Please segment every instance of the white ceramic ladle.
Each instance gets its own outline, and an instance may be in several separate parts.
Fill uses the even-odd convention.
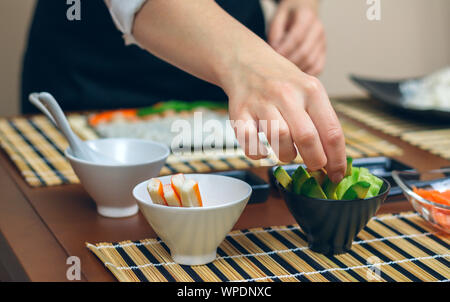
[[[93,149],[79,138],[72,130],[62,110],[57,102],[51,94],[46,92],[39,93],[30,93],[29,98],[30,102],[34,105],[41,111],[57,126],[68,141],[74,156],[87,161],[99,164],[108,164],[115,165],[122,163],[118,160],[107,156]]]

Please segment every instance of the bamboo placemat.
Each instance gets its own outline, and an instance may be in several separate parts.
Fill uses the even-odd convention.
[[[406,118],[395,114],[387,105],[372,100],[362,99],[364,100],[356,99],[352,100],[333,100],[333,104],[336,111],[344,114],[369,126],[391,135],[399,137],[403,140],[439,156],[450,160],[450,121],[445,125],[433,125],[428,123]]]
[[[234,231],[229,234],[219,247],[216,260],[210,264],[197,266],[178,265],[171,259],[168,248],[159,238],[109,243],[85,244],[97,256],[119,281],[281,281],[286,282],[309,281],[450,281],[450,236],[438,233],[416,213],[408,212],[394,215],[385,215],[373,218],[369,223],[356,237],[350,252],[330,257],[313,252],[307,246],[306,237],[297,225],[281,226]]]
[[[17,167],[28,184],[33,187],[80,183],[65,157],[63,151],[69,145],[62,135],[45,116],[37,115],[28,118],[20,117],[9,119],[0,119],[0,144]],[[161,172],[161,176],[179,172],[186,173],[200,173],[240,169],[245,169],[262,166],[272,166],[279,163],[274,156],[261,160],[250,160],[244,154],[243,150],[238,148],[221,152],[210,151],[189,153],[180,155],[171,154]],[[346,136],[347,154],[355,158],[371,156],[387,156],[401,154],[402,150],[386,141],[379,138],[358,127],[345,119],[341,121]],[[72,126],[78,133],[85,117],[80,115],[74,115],[69,117]],[[93,139],[97,138],[95,131],[83,131],[83,137],[87,139]],[[299,156],[294,162],[301,164],[302,160]]]

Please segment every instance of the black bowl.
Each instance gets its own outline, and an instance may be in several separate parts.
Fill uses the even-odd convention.
[[[373,217],[388,194],[390,189],[390,184],[385,179],[381,178],[383,182],[379,195],[368,199],[346,200],[329,200],[312,198],[290,192],[285,189],[277,182],[277,185],[291,213],[306,235],[310,249],[323,254],[330,255],[345,253],[351,249],[352,242],[358,233],[365,227],[369,220]]]

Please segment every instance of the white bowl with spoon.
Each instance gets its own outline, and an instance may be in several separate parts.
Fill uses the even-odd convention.
[[[68,141],[70,146],[65,150],[65,154],[81,183],[97,205],[97,210],[100,215],[114,218],[131,216],[138,212],[138,207],[132,195],[131,191],[135,184],[149,178],[158,176],[170,152],[168,146],[152,141],[139,139],[117,138],[82,141],[77,135],[73,133],[63,112],[56,101],[49,93],[32,93],[29,98],[31,102],[45,114],[61,131]]]
[[[74,156],[71,146],[65,150],[65,154],[84,188],[97,204],[97,211],[101,216],[116,218],[134,215],[138,212],[138,207],[132,195],[131,191],[136,184],[150,177],[157,177],[170,152],[167,146],[162,144],[146,140],[123,138],[109,138],[87,141],[86,144],[90,147],[102,154],[111,158],[120,160],[121,164],[107,164],[88,161]]]
[[[117,164],[122,163],[118,160],[107,156],[89,146],[76,135],[72,130],[63,112],[58,103],[50,93],[46,92],[39,93],[31,93],[29,96],[29,101],[45,114],[62,133],[67,140],[74,154],[77,158],[92,162],[104,164]]]
[[[186,265],[199,265],[211,262],[216,258],[216,252],[219,245],[238,220],[248,201],[252,192],[250,185],[238,179],[221,175],[207,174],[185,174],[186,179],[193,179],[197,181],[202,199],[203,207],[172,207],[153,203],[147,190],[148,179],[134,187],[133,194],[138,203],[140,209],[146,219],[156,233],[168,245],[172,257],[175,262]],[[169,184],[171,175],[157,178],[164,184]]]

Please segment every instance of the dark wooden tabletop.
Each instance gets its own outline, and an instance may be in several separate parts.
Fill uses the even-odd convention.
[[[115,281],[114,277],[103,265],[85,246],[85,242],[95,243],[128,240],[137,240],[157,236],[140,213],[132,217],[116,219],[105,218],[97,214],[95,204],[80,185],[68,185],[40,188],[32,188],[28,186],[5,153],[0,151],[0,191],[2,196],[0,200],[0,280],[63,281],[67,281],[66,272],[69,266],[66,262],[69,256],[78,256],[81,261],[81,281]],[[296,223],[284,203],[273,188],[268,200],[264,203],[248,205],[235,226],[235,229],[291,224]],[[424,151],[398,139],[369,128],[355,121],[360,126],[402,148],[404,154],[394,158],[419,170],[431,169],[450,165],[449,161]],[[397,201],[386,202],[377,213],[393,213],[412,209],[407,201],[401,199]],[[267,168],[257,168],[252,170],[267,181]]]

